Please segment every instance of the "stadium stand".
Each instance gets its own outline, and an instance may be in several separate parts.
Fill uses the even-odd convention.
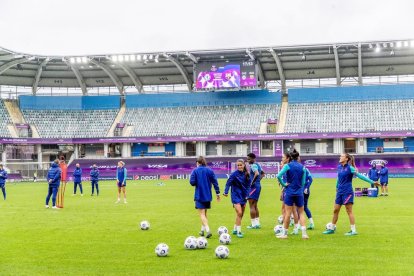
[[[0,98],[0,137],[10,137],[10,133],[7,127],[7,125],[12,123],[10,116],[7,110],[6,109],[4,102]]]
[[[127,111],[121,122],[134,126],[131,136],[158,136],[203,135],[248,134],[255,134],[259,133],[260,124],[270,119],[278,119],[280,107],[280,93],[270,93],[266,91],[249,91],[245,92],[225,92],[213,93],[162,95],[147,95],[127,96]]]
[[[43,138],[83,138],[106,137],[109,129],[114,121],[119,109],[119,96],[83,97],[48,97],[22,96],[20,99],[20,107],[25,118],[28,123],[36,126],[40,136]]]
[[[414,128],[414,86],[410,85],[402,85],[398,86],[382,86],[360,87],[334,88],[312,89],[293,89],[289,91],[289,101],[286,124],[284,132],[289,133],[324,132],[340,132],[359,131],[363,132],[376,131],[410,130]]]

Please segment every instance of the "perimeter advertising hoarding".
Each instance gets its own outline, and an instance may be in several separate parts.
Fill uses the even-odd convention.
[[[254,61],[233,61],[231,62],[209,62],[196,64],[194,71],[195,81],[197,90],[212,89],[221,89],[244,88],[257,87],[257,79],[256,66]]]

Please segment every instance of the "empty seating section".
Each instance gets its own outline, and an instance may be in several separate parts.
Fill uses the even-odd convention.
[[[280,105],[274,104],[260,104],[256,105],[240,105],[218,106],[169,107],[165,108],[149,107],[151,108],[128,108],[123,118],[122,122],[126,123],[134,126],[131,136],[165,136],[194,135],[215,135],[238,134],[255,134],[259,133],[260,123],[265,122],[270,118],[274,119],[279,117]]]
[[[414,100],[394,100],[362,101],[334,102],[312,103],[289,103],[285,131],[287,133],[327,132],[347,132],[356,131],[360,132],[373,131],[381,131],[410,130],[414,129]]]
[[[25,118],[28,123],[37,127],[40,137],[45,138],[83,138],[106,137],[109,129],[114,121],[119,109],[95,110],[39,110],[23,109],[22,112]]]
[[[4,104],[3,100],[0,99],[0,137],[10,137],[11,135],[9,131],[8,130],[7,125],[12,123],[10,116]]]

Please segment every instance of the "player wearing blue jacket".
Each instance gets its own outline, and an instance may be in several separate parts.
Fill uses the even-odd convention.
[[[95,186],[96,188],[97,196],[99,196],[99,171],[96,164],[93,164],[92,169],[90,172],[90,176],[92,188],[92,191],[91,196],[95,195],[94,194]]]
[[[255,161],[256,157],[255,153],[249,153],[247,156],[247,161],[250,165],[250,178],[251,180],[250,187],[247,198],[249,202],[250,210],[251,224],[246,228],[251,229],[260,229],[261,227],[259,216],[258,201],[260,196],[261,190],[261,180],[263,172],[260,165]]]
[[[233,234],[242,239],[244,235],[241,231],[241,224],[242,218],[244,214],[246,202],[246,198],[248,193],[249,185],[250,187],[249,174],[247,171],[246,166],[243,159],[238,159],[236,163],[238,169],[232,173],[229,177],[226,184],[225,189],[223,196],[227,197],[231,186],[231,198],[233,206],[236,212],[236,219],[235,224],[233,230]]]
[[[371,168],[369,169],[368,174],[368,178],[374,181],[378,181],[379,177],[379,170],[377,168],[375,163],[373,163]],[[371,188],[375,187],[374,186],[374,184],[371,184]],[[378,187],[377,188],[378,190]]]
[[[8,174],[7,173],[4,169],[3,165],[1,163],[0,166],[0,187],[2,191],[4,199],[5,201],[6,199],[6,188],[5,190],[6,179],[8,178]]]
[[[388,168],[385,167],[385,163],[381,163],[381,168],[379,172],[379,181],[381,185],[381,196],[388,196]]]
[[[122,190],[124,197],[124,201],[125,205],[127,203],[126,194],[126,187],[127,173],[127,169],[123,166],[125,166],[125,163],[123,161],[119,161],[116,173],[117,184],[118,190],[117,197],[117,201],[114,203],[119,203],[120,201],[121,190]]]
[[[213,184],[216,193],[216,197],[218,202],[220,201],[220,190],[217,179],[213,171],[207,166],[207,162],[203,156],[199,156],[196,163],[198,167],[192,171],[190,178],[190,184],[195,187],[194,199],[195,203],[195,208],[198,210],[201,221],[202,227],[201,226],[200,236],[204,236],[204,232],[207,232],[206,238],[210,238],[212,234],[208,225],[207,210],[211,208],[212,194],[211,189]]]
[[[352,181],[354,176],[355,176],[368,183],[378,185],[378,182],[369,179],[363,175],[358,172],[355,166],[355,162],[354,157],[347,153],[345,153],[340,156],[339,165],[337,169],[338,173],[337,183],[336,187],[337,189],[332,222],[329,224],[330,228],[327,227],[326,231],[322,232],[325,234],[331,234],[335,233],[336,225],[341,207],[345,205],[348,215],[351,226],[351,230],[344,235],[350,236],[357,235],[354,216],[352,208],[353,206],[354,193],[352,185]]]
[[[51,195],[52,197],[52,201],[53,209],[57,209],[56,204],[56,199],[61,179],[61,170],[59,166],[59,161],[57,158],[53,163],[52,161],[51,167],[50,167],[47,175],[48,189],[48,193],[46,199],[46,203],[45,207],[49,209],[49,203]]]
[[[284,200],[285,208],[285,214],[283,223],[284,225],[284,231],[279,235],[276,236],[282,239],[286,239],[287,237],[290,220],[291,215],[294,210],[294,206],[296,206],[299,214],[299,219],[302,230],[302,238],[307,239],[309,238],[306,232],[305,220],[304,213],[304,188],[306,180],[306,170],[304,166],[298,162],[299,158],[299,154],[295,148],[292,152],[288,153],[291,161],[283,166],[282,170],[278,173],[277,177],[281,185],[285,187],[285,196]],[[287,182],[283,181],[282,176],[286,173]]]
[[[78,185],[81,193],[81,196],[83,196],[82,178],[82,170],[79,163],[77,163],[75,169],[73,173],[74,187],[74,191],[73,195],[76,195],[77,189],[77,187]]]
[[[309,220],[309,224],[307,228],[307,229],[312,230],[314,229],[314,223],[310,209],[308,207],[308,203],[310,195],[310,187],[313,182],[313,180],[312,176],[310,172],[307,168],[305,168],[306,178],[304,189],[304,210]]]

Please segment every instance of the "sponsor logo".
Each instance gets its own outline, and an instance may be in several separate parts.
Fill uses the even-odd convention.
[[[169,175],[160,175],[159,179],[162,180],[166,180],[171,179],[171,176]]]
[[[226,164],[222,161],[218,161],[214,162],[211,162],[211,167],[214,168],[227,168],[227,164]]]
[[[311,166],[315,165],[317,161],[315,160],[305,160],[304,163],[306,166]]]
[[[379,159],[376,159],[369,161],[369,163],[372,167],[372,165],[379,165],[385,163],[383,164],[388,164],[388,161],[387,160]]]
[[[169,166],[166,164],[148,164],[148,168],[157,168],[161,169],[166,168]]]

